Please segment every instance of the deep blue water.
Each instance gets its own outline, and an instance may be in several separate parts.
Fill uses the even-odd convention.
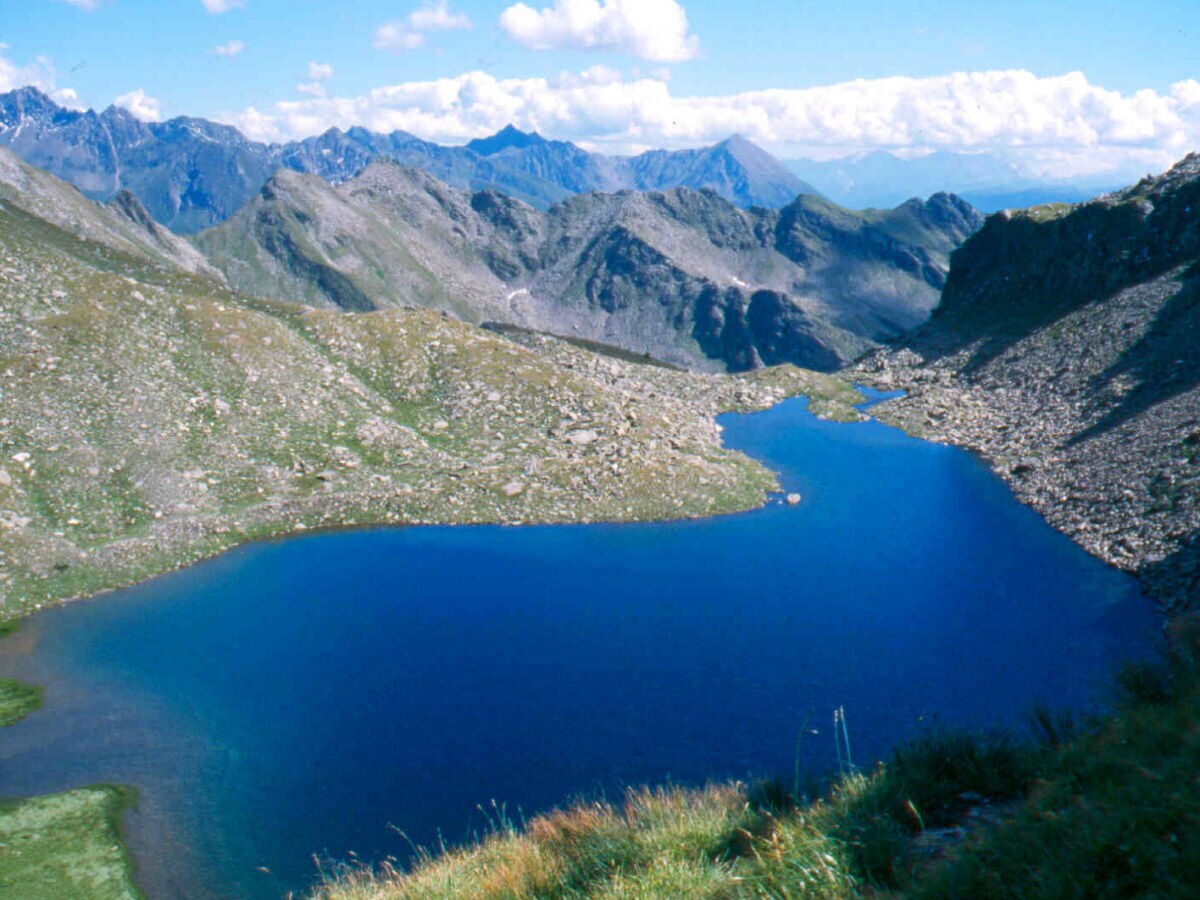
[[[41,614],[0,647],[0,674],[24,675],[49,686],[45,709],[0,735],[0,795],[21,795],[100,781],[131,782],[143,793],[129,829],[144,885],[155,895],[278,896],[312,878],[312,853],[408,856],[408,841],[461,840],[488,823],[477,807],[494,801],[530,813],[578,794],[617,793],[623,785],[789,773],[802,723],[818,728],[800,742],[804,767],[818,771],[833,764],[832,709],[845,706],[856,763],[867,765],[916,730],[937,725],[1019,725],[1034,702],[1081,707],[1098,701],[1118,660],[1152,653],[1161,623],[1132,580],[1090,558],[1023,506],[975,458],[959,450],[913,440],[876,422],[850,425],[819,422],[796,400],[762,414],[723,417],[728,443],[766,461],[804,501],[711,520],[620,526],[421,528],[330,533],[249,546],[129,590]]]

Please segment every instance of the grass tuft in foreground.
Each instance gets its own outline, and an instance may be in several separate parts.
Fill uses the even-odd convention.
[[[473,845],[422,854],[406,872],[395,865],[334,867],[313,896],[319,900],[390,900],[456,898],[779,898],[901,895],[925,898],[1194,897],[1200,875],[1200,626],[1177,638],[1162,664],[1130,666],[1118,676],[1113,714],[1082,722],[1040,709],[1031,717],[1040,741],[1022,743],[1003,735],[932,731],[905,745],[873,773],[844,775],[819,802],[803,802],[781,783],[711,785],[702,789],[669,788],[632,790],[621,804],[583,803],[539,816],[520,829],[502,816],[491,832]]]
[[[1047,757],[1041,777],[1027,801],[1012,818],[975,843],[917,891],[921,897],[1194,897],[1200,881],[1200,690],[1200,629],[1181,636],[1169,658],[1158,666],[1138,665],[1126,668],[1117,679],[1117,713]]]
[[[941,821],[966,802],[959,795],[977,789],[991,796],[1008,796],[1024,787],[1031,771],[1030,752],[1005,739],[954,733],[927,737],[900,751],[891,764],[868,776],[854,773],[841,779],[822,802],[804,804],[777,783],[711,785],[702,789],[669,788],[629,791],[620,805],[603,802],[580,803],[536,817],[520,829],[502,817],[490,833],[472,846],[421,854],[407,873],[390,864],[379,867],[341,866],[330,872],[316,896],[325,900],[362,900],[366,898],[485,898],[848,897],[870,887],[892,887],[904,881],[910,864],[909,839],[925,819]]]

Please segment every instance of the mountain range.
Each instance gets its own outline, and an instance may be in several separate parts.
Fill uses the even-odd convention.
[[[591,153],[569,142],[550,140],[509,126],[493,136],[460,146],[440,146],[403,131],[381,134],[357,127],[342,131],[334,127],[321,135],[280,145],[251,141],[235,128],[200,118],[180,117],[159,123],[142,121],[115,105],[100,112],[65,109],[36,88],[26,87],[0,95],[0,143],[30,163],[76,185],[90,198],[106,201],[123,189],[133,192],[156,220],[177,233],[192,233],[228,218],[255,194],[280,167],[316,174],[333,183],[353,178],[374,159],[387,159],[426,171],[453,187],[476,190],[494,188],[541,209],[581,191],[663,190],[675,187],[711,188],[735,205],[778,207],[815,190],[769,154],[739,135],[699,150],[651,151],[632,158]]]
[[[854,213],[812,195],[801,195],[780,210],[737,208],[711,189],[578,194],[542,211],[493,190],[469,192],[452,188],[422,170],[376,160],[352,180],[334,186],[319,176],[281,169],[254,199],[223,223],[194,236],[194,243],[237,291],[353,310],[415,304],[443,309],[472,322],[492,321],[602,342],[693,368],[742,370],[784,361],[828,371],[923,322],[938,299],[951,251],[982,221],[972,207],[945,193],[883,212]]]

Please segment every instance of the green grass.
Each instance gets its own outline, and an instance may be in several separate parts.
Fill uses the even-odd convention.
[[[0,678],[0,727],[10,726],[23,719],[42,705],[42,689],[13,679]]]
[[[1073,205],[1069,203],[1059,202],[1054,202],[1031,207],[1022,211],[1021,214],[1037,222],[1045,222],[1060,218],[1072,211]]]
[[[132,883],[130,862],[121,844],[119,820],[133,798],[128,790],[106,784],[25,800],[0,803],[0,897],[15,900],[67,900],[75,897],[88,900],[116,900],[141,896]]]
[[[1130,667],[1119,677],[1117,713],[1050,756],[1028,801],[1012,819],[969,849],[916,893],[929,898],[1039,897],[1194,897],[1200,881],[1200,690],[1200,642],[1195,635],[1163,665]]]

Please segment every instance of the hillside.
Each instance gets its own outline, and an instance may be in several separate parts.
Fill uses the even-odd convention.
[[[928,323],[895,348],[877,353],[860,364],[851,376],[905,388],[910,395],[881,409],[879,414],[923,435],[977,448],[1025,500],[1089,551],[1141,577],[1150,591],[1168,607],[1183,608],[1200,596],[1200,222],[1200,155],[1190,155],[1165,174],[1083,205],[1042,207],[992,216],[953,256],[942,303]]]
[[[39,217],[75,235],[81,240],[97,240],[114,249],[148,259],[160,264],[219,280],[224,279],[191,244],[168,231],[150,217],[134,195],[122,190],[105,206],[100,206],[43,171],[20,161],[14,154],[0,146],[0,200],[23,208],[35,210]]]
[[[356,126],[345,132],[334,127],[317,136],[280,145],[251,141],[233,127],[194,117],[179,117],[162,123],[140,121],[122,108],[80,111],[63,108],[36,88],[28,87],[0,94],[0,142],[24,160],[78,186],[90,198],[107,201],[124,188],[136,195],[157,221],[180,233],[191,233],[226,219],[255,195],[273,173],[281,167],[318,175],[334,184],[356,176],[372,160],[385,159],[422,170],[455,187],[474,190],[495,189],[543,209],[575,193],[628,189],[711,188],[737,206],[782,206],[799,194],[817,191],[760,148],[739,137],[700,150],[654,151],[634,157],[611,157],[508,127],[495,135],[460,146],[442,146],[401,131],[381,135]]]
[[[882,212],[852,213],[813,196],[800,196],[781,210],[740,210],[710,190],[577,195],[542,212],[493,191],[468,193],[451,188],[424,172],[376,161],[354,179],[335,187],[316,177],[281,170],[255,199],[228,221],[196,236],[195,243],[241,292],[357,310],[416,304],[450,311],[469,321],[494,321],[604,342],[691,367],[739,370],[786,362],[827,371],[922,322],[938,298],[949,252],[979,224],[974,209],[947,194]]]
[[[75,189],[46,176],[28,196],[7,188],[0,209],[0,603],[7,618],[59,599],[129,583],[254,538],[320,527],[373,523],[580,521],[671,518],[748,508],[761,503],[775,481],[760,464],[723,449],[713,415],[723,409],[762,407],[801,387],[854,398],[839,382],[791,369],[762,372],[753,380],[697,375],[625,362],[531,335],[524,345],[425,309],[395,309],[358,315],[246,299],[209,280],[166,265],[153,247],[135,247],[125,219],[82,198]],[[16,205],[80,216],[78,237]]]

